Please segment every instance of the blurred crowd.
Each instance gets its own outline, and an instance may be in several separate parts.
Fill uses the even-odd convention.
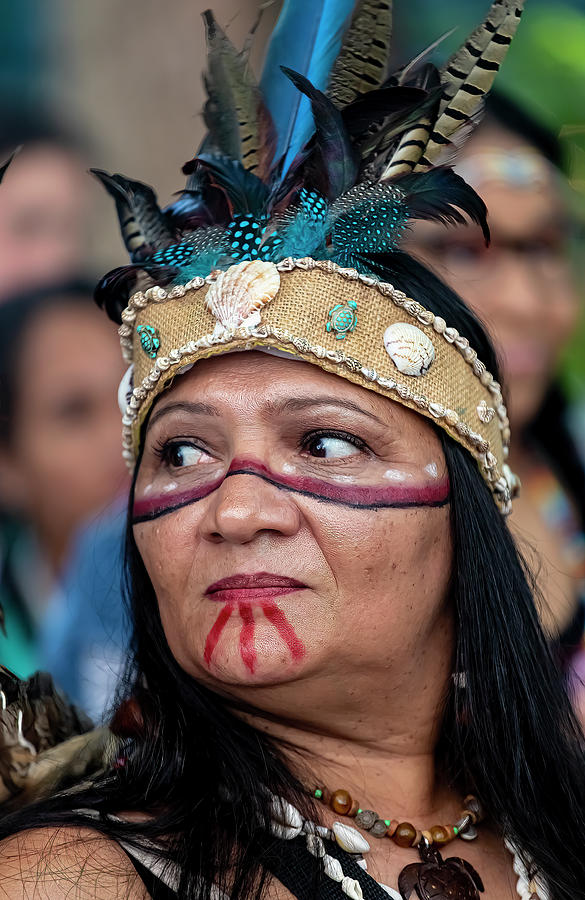
[[[128,637],[124,617],[122,577],[123,531],[128,478],[120,451],[120,418],[116,397],[123,370],[115,328],[95,306],[92,296],[99,263],[123,264],[122,248],[114,259],[107,237],[96,252],[92,185],[86,168],[102,164],[104,152],[92,141],[65,127],[56,105],[34,96],[21,106],[14,98],[0,115],[0,163],[22,144],[0,187],[0,599],[4,612],[5,635],[0,635],[0,662],[23,677],[44,668],[97,720],[108,707],[117,675],[123,668]],[[501,357],[513,434],[510,464],[524,485],[509,523],[534,574],[541,620],[574,688],[576,703],[585,709],[585,484],[585,387],[579,365],[565,364],[567,347],[579,332],[583,291],[581,266],[585,194],[561,126],[585,130],[585,104],[582,120],[555,124],[545,103],[542,112],[503,89],[489,99],[482,123],[457,160],[457,170],[478,190],[489,208],[492,243],[487,249],[477,228],[444,229],[419,222],[408,237],[409,249],[452,285],[487,325]],[[191,142],[168,153],[167,168],[191,156],[197,128],[191,117],[202,101],[194,92],[188,116],[179,97],[166,114],[190,120]],[[235,21],[235,42],[250,22]],[[228,2],[219,12],[229,22]],[[126,157],[131,159],[134,147],[125,146]]]

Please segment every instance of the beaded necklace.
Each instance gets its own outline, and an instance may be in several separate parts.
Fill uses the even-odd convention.
[[[387,837],[400,847],[417,847],[423,838],[431,845],[445,845],[457,837],[467,841],[474,840],[477,836],[475,825],[483,820],[483,811],[480,803],[474,795],[468,795],[465,799],[459,817],[453,825],[434,825],[424,830],[418,830],[409,822],[400,822],[395,819],[383,819],[373,810],[363,809],[351,796],[347,790],[341,789],[331,792],[322,786],[312,790],[312,795],[339,815],[352,817],[360,828],[377,838]]]
[[[304,819],[296,808],[282,798],[272,795],[271,831],[277,837],[288,840],[304,836],[308,852],[313,856],[320,859],[324,875],[339,884],[342,893],[353,900],[364,900],[362,886],[358,880],[345,874],[341,862],[328,852],[327,841],[333,841],[354,859],[360,867],[367,871],[367,863],[363,856],[371,850],[367,840],[354,828],[339,822],[333,823],[332,829]],[[416,897],[426,900],[480,900],[479,895],[483,890],[483,884],[475,872],[479,884],[470,876],[465,862],[456,857],[443,860],[440,854],[428,841],[421,831],[421,840],[418,846],[421,862],[412,864],[403,869],[399,877],[399,891],[379,882],[375,883],[393,900],[412,900]],[[503,842],[513,858],[513,870],[518,877],[516,891],[521,900],[553,900],[546,885],[530,864],[524,860],[513,843],[507,839]],[[445,874],[451,882],[442,880]]]

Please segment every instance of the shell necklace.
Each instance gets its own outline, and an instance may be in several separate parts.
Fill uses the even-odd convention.
[[[340,860],[328,854],[325,841],[335,841],[340,848],[349,854],[360,867],[367,871],[367,863],[363,856],[371,850],[367,840],[354,828],[339,822],[334,822],[331,829],[304,819],[295,807],[282,798],[272,795],[271,831],[276,837],[289,840],[305,835],[307,850],[313,856],[320,859],[324,875],[338,883],[343,894],[353,900],[364,900],[362,886],[358,880],[345,874]],[[394,900],[414,900],[419,897],[423,900],[479,900],[479,895],[484,889],[481,880],[469,864],[455,856],[443,861],[441,855],[422,833],[417,847],[421,861],[405,867],[399,875],[399,891],[379,882],[379,887]],[[551,900],[550,893],[540,877],[527,868],[516,847],[508,839],[504,844],[513,857],[513,868],[517,877],[516,890],[521,900]]]

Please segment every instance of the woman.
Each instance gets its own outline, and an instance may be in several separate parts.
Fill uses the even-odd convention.
[[[93,306],[89,284],[77,280],[62,284],[53,284],[16,297],[0,306],[0,502],[3,512],[1,597],[6,619],[7,637],[0,635],[0,662],[25,678],[42,665],[38,635],[77,531],[92,516],[97,514],[127,487],[127,477],[119,455],[119,420],[113,392],[122,370],[111,324]]]
[[[451,291],[395,247],[403,222],[419,213],[455,218],[461,209],[482,222],[485,210],[462,181],[444,170],[334,191],[354,148],[331,100],[292,73],[311,98],[318,134],[306,152],[303,180],[286,186],[296,197],[269,223],[241,207],[263,190],[242,164],[203,154],[191,168],[199,187],[184,199],[193,222],[228,200],[227,220],[166,244],[164,228],[177,224],[177,209],[162,215],[150,195],[147,217],[134,201],[141,186],[100,173],[114,194],[137,262],[105,279],[101,293],[113,314],[120,302],[119,285],[139,268],[157,276],[172,268],[167,287],[135,293],[122,314],[122,346],[133,367],[125,380],[124,448],[134,472],[127,545],[134,634],[131,681],[112,728],[128,739],[114,766],[86,782],[7,817],[2,821],[2,886],[23,898],[31,886],[49,896],[110,897],[366,897],[473,898],[552,897],[562,900],[582,896],[583,746],[561,680],[543,639],[524,571],[504,522],[516,485],[505,461],[509,434],[492,349],[473,316]],[[494,71],[517,22],[516,9],[497,4],[470,43],[476,49],[463,94],[480,72]],[[431,163],[446,122],[435,121],[434,138],[415,151],[411,132],[424,127],[411,108],[403,129],[382,156],[383,168],[413,169],[424,153]],[[389,28],[387,7],[360,4],[338,59],[347,61],[353,33],[370,34],[373,55]],[[367,103],[388,108],[409,99],[429,112],[428,96],[393,94],[394,82],[373,92]],[[208,13],[208,40],[235,66],[238,59]],[[318,193],[312,179],[325,175],[329,183]],[[206,146],[223,146],[214,128]]]
[[[540,615],[546,630],[561,645],[564,657],[571,658],[582,642],[584,620],[583,591],[585,572],[585,473],[566,421],[566,401],[555,379],[559,358],[578,322],[579,301],[569,256],[572,227],[562,175],[562,152],[557,140],[507,97],[494,94],[488,99],[486,118],[461,155],[457,170],[480,192],[489,209],[492,245],[489,251],[471,233],[460,227],[447,233],[428,223],[419,223],[412,233],[412,249],[424,262],[433,266],[469,303],[490,329],[502,357],[503,373],[510,392],[510,416],[515,437],[511,446],[511,464],[524,486],[510,521],[515,534],[538,550],[538,582],[544,601]]]

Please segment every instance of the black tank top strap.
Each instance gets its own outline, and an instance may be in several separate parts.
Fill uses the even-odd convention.
[[[297,900],[348,900],[348,894],[343,891],[341,883],[327,876],[324,871],[322,861],[311,854],[307,848],[306,836],[302,835],[292,840],[284,840],[267,835],[264,841],[263,863],[277,880],[281,882]],[[361,888],[364,900],[388,900],[388,894],[367,872],[362,869],[352,857],[334,842],[325,840],[324,845],[328,855],[339,861],[345,876],[358,882]]]
[[[120,844],[136,871],[138,876],[145,886],[151,900],[177,900],[177,893],[170,887],[165,882],[143,863],[126,847]]]

